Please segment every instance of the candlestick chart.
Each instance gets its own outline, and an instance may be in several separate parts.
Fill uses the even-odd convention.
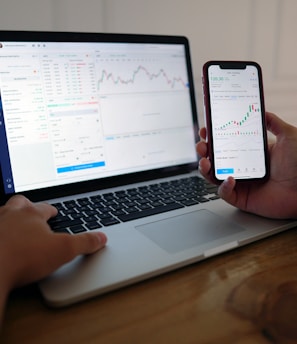
[[[257,136],[263,134],[259,128],[261,128],[261,118],[260,109],[258,104],[249,104],[247,107],[247,111],[242,114],[234,113],[234,109],[232,118],[232,112],[229,113],[228,110],[225,110],[225,117],[230,117],[230,119],[220,118],[218,121],[222,123],[214,127],[214,131],[216,138],[221,138],[233,136],[244,136],[242,137],[251,136]]]

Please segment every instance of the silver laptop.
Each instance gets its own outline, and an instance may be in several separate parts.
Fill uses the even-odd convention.
[[[40,283],[40,289],[47,303],[57,307],[71,304],[190,264],[296,226],[296,222],[269,220],[238,211],[218,198],[215,187],[204,182],[197,172],[198,159],[195,150],[198,128],[189,46],[187,38],[167,36],[44,32],[1,32],[0,33],[0,71],[1,203],[16,193],[22,193],[34,201],[46,201],[55,205],[60,214],[49,222],[54,231],[72,234],[100,230],[108,235],[108,244],[102,251],[90,256],[81,256],[62,267]]]

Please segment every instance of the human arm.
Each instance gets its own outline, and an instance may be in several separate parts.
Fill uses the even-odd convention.
[[[264,183],[243,182],[237,183],[231,176],[219,186],[219,194],[222,199],[234,206],[245,211],[272,218],[297,218],[297,128],[285,122],[275,115],[267,111],[266,116],[267,129],[275,136],[275,142],[269,144],[270,168],[270,177],[268,181]],[[200,135],[203,140],[198,143],[196,148],[198,153],[201,157],[199,164],[199,168],[203,176],[207,179],[212,182],[210,173],[211,165],[208,155],[207,145],[205,141],[206,137],[206,129],[201,127]]]
[[[41,203],[33,204],[29,200],[22,196],[14,196],[5,205],[0,208],[0,325],[5,307],[6,300],[11,290],[17,287],[42,279],[62,265],[80,254],[90,254],[104,247],[107,239],[103,233],[99,232],[86,233],[77,235],[59,234],[52,232],[46,221],[57,214],[57,210],[50,205]]]

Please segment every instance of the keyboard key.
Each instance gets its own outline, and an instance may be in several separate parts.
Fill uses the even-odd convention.
[[[59,228],[55,229],[52,228],[52,230],[56,233],[63,233],[70,234],[70,233],[67,229],[63,228]]]
[[[172,210],[173,210],[185,207],[182,205],[177,203],[173,203],[173,204],[161,206],[158,207],[145,210],[131,213],[125,215],[121,215],[120,214],[119,219],[124,222],[133,220],[149,216],[153,215],[158,214]]]
[[[190,199],[186,200],[182,201],[182,202],[185,206],[189,206],[194,205],[200,203],[196,200],[192,199]]]
[[[109,226],[120,223],[120,221],[113,217],[108,217],[110,218],[102,219],[101,221],[102,225],[107,226]]]
[[[71,225],[73,226],[69,226],[70,231],[75,234],[83,232],[87,231],[86,230],[86,228],[82,225],[73,225],[75,226]]]
[[[88,222],[85,226],[88,230],[92,230],[102,228],[102,225],[97,222]]]

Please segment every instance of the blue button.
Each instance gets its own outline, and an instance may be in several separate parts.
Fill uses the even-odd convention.
[[[217,174],[232,174],[234,173],[234,169],[232,168],[225,168],[223,169],[217,169]]]
[[[105,162],[104,161],[101,161],[92,163],[76,165],[70,166],[57,168],[57,173],[61,173],[70,172],[87,169],[95,168],[99,167],[103,167],[105,166]]]

